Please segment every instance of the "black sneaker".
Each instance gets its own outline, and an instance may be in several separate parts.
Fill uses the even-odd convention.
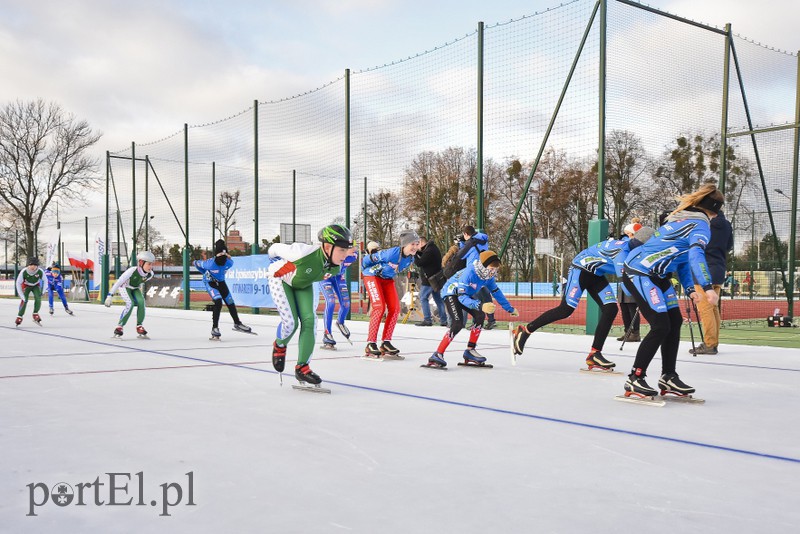
[[[490,320],[492,321],[488,321],[483,328],[485,330],[490,330],[494,329],[496,325],[496,321],[494,320]]]
[[[415,326],[421,326],[423,327],[428,326],[432,326],[432,322],[429,320],[423,320],[418,322],[417,323],[416,321]]]
[[[672,372],[661,376],[659,380],[659,385],[662,395],[669,393],[681,396],[689,395],[695,392],[695,388],[683,383],[675,372]]]
[[[635,369],[629,376],[624,386],[625,392],[625,396],[650,397],[654,397],[658,392],[649,386],[644,379],[645,375],[643,369]]]
[[[299,365],[299,364],[295,366],[295,375],[298,381],[305,382],[316,385],[321,383],[322,381],[320,377],[310,369],[309,365],[307,364]]]
[[[588,355],[586,359],[586,363],[590,369],[595,368],[608,369],[612,369],[616,364],[604,358],[601,352],[595,350]]]
[[[286,351],[286,347],[282,347],[277,345],[277,341],[273,342],[272,363],[275,370],[282,373],[285,367]]]
[[[380,348],[380,352],[383,353],[393,355],[399,354],[400,350],[393,346],[390,340],[386,340],[382,342]]]

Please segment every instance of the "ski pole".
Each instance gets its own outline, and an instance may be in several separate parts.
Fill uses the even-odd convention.
[[[686,300],[686,308],[688,319],[689,328],[692,347],[692,353],[695,358],[696,356],[696,352],[695,341],[693,331],[691,316],[691,308],[689,303],[690,299],[687,293],[685,296]]]
[[[697,306],[693,299],[691,301],[692,305],[694,309],[696,320],[697,318],[697,324],[701,340],[702,343],[705,344],[704,336],[702,327],[701,323]]]
[[[640,313],[638,305],[635,313],[628,328],[623,337],[623,340],[619,350],[623,350],[624,345],[626,342]]]

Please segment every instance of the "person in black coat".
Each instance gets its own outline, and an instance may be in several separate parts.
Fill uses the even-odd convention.
[[[721,290],[726,278],[726,262],[727,254],[734,249],[732,226],[721,210],[710,222],[710,241],[705,247],[705,255],[714,291],[721,295]],[[721,317],[719,305],[711,305],[705,298],[697,302],[697,308],[704,335],[704,342],[689,352],[695,354],[708,354],[713,355],[718,353],[718,347],[721,322]],[[701,286],[695,285],[695,289],[703,294]]]
[[[415,262],[420,272],[420,287],[419,297],[423,314],[423,320],[415,324],[419,326],[433,326],[429,298],[432,297],[437,307],[441,326],[447,326],[447,320],[444,311],[444,305],[440,294],[443,284],[446,280],[442,272],[442,255],[440,250],[433,240],[429,241],[424,237],[420,237],[420,247],[415,258]]]

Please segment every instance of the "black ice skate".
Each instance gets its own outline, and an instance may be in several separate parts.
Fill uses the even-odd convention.
[[[518,325],[515,329],[513,334],[513,338],[512,342],[514,354],[521,355],[523,352],[525,344],[530,335],[525,325]]]
[[[117,338],[121,338],[123,335],[123,327],[121,326],[117,326],[114,331],[113,335]]]
[[[40,315],[37,313],[33,313],[32,317],[34,322],[36,323],[40,326],[42,326],[41,319]]]
[[[65,312],[69,315],[74,315],[73,311],[71,309],[67,308],[65,308]]]
[[[213,327],[211,331],[211,336],[208,340],[216,341],[220,341],[221,335],[220,331],[218,327]]]
[[[307,363],[302,365],[298,364],[295,368],[295,376],[299,383],[298,385],[292,385],[293,389],[295,389],[318,393],[331,393],[330,389],[320,387],[321,379],[317,374],[312,371]]]
[[[400,350],[393,346],[390,340],[386,340],[381,343],[380,350],[382,354],[384,359],[391,360],[401,360],[406,359],[399,354]]]
[[[52,307],[49,308],[49,313],[50,315],[54,315],[54,308]]]
[[[343,324],[336,321],[336,325],[344,337],[349,340],[350,338],[350,332],[348,328]]]
[[[613,372],[613,368],[617,365],[615,363],[608,360],[603,356],[601,351],[596,350],[592,350],[585,360],[588,367],[587,371],[600,372]]]
[[[642,398],[647,397],[654,398],[657,393],[657,391],[648,385],[644,379],[645,377],[644,373],[639,369],[630,374],[624,386],[626,397],[633,397]]]
[[[377,346],[376,342],[369,342],[365,348],[365,352],[363,358],[365,359],[379,361],[383,361],[383,354],[381,350]]]
[[[659,381],[659,386],[662,396],[670,395],[681,396],[689,396],[695,392],[696,389],[682,382],[675,371],[667,374],[662,375]]]
[[[492,368],[493,365],[484,363],[486,362],[486,358],[479,354],[475,348],[468,348],[463,354],[464,362],[459,362],[458,365],[461,366],[473,367]]]
[[[15,320],[15,325],[18,326],[22,323],[23,319],[22,317],[18,316]]]
[[[336,350],[336,342],[333,338],[330,333],[326,331],[323,335],[323,344],[321,348],[328,350]]]
[[[148,333],[142,325],[137,325],[136,330],[138,337],[144,339],[149,339],[148,334]]]
[[[446,370],[447,363],[444,359],[442,354],[438,352],[434,352],[429,358],[426,364],[421,365],[421,367],[435,369]]]
[[[282,347],[277,345],[277,341],[273,342],[272,362],[274,369],[280,373],[282,373],[285,367],[286,351],[286,347]]]

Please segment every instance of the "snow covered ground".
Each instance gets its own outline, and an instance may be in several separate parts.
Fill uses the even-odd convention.
[[[22,327],[13,328],[16,300],[1,299],[0,308],[0,476],[0,532],[270,532],[459,533],[664,531],[713,533],[796,532],[800,527],[800,428],[799,405],[800,350],[722,345],[719,355],[692,358],[682,344],[678,372],[708,402],[704,405],[669,404],[659,408],[613,401],[624,384],[624,376],[591,376],[578,372],[591,341],[587,336],[535,333],[516,367],[510,365],[506,331],[484,331],[478,348],[496,367],[490,370],[456,367],[469,335],[462,331],[446,355],[451,368],[445,372],[419,368],[444,334],[443,328],[398,325],[394,338],[406,361],[371,362],[360,359],[368,324],[351,321],[354,347],[340,339],[337,352],[317,350],[311,366],[334,392],[325,396],[292,390],[293,376],[284,373],[282,387],[269,359],[277,316],[244,316],[259,336],[232,332],[230,316],[223,314],[221,343],[208,341],[211,313],[150,308],[145,323],[152,340],[136,340],[132,319],[122,340],[111,339],[119,308],[74,304],[75,316],[43,314],[43,327],[32,324],[29,309]],[[608,341],[605,354],[627,373],[638,345]],[[657,357],[647,380],[654,386],[661,364]],[[294,341],[289,349],[289,361],[297,357]]]

